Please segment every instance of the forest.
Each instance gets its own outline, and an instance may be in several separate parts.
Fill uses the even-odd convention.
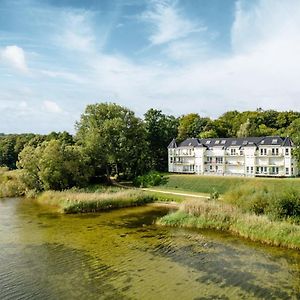
[[[153,170],[162,172],[167,170],[167,146],[174,137],[179,142],[189,137],[205,138],[217,137],[272,136],[270,135],[290,136],[295,144],[294,154],[298,159],[300,140],[300,112],[286,111],[264,110],[260,108],[255,111],[228,111],[215,120],[195,113],[190,113],[178,117],[164,114],[161,110],[149,109],[142,118],[137,117],[134,112],[127,108],[114,103],[100,103],[87,106],[79,121],[75,125],[76,132],[73,136],[67,132],[55,132],[45,135],[31,133],[17,134],[0,134],[0,166],[10,170],[20,169],[22,182],[28,190],[62,190],[74,187],[83,187],[102,180],[108,180],[112,176],[123,179],[132,179]]]

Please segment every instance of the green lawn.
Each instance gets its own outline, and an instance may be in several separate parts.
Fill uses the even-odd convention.
[[[252,178],[236,177],[214,176],[192,175],[188,175],[168,174],[168,182],[164,185],[157,187],[162,190],[165,190],[182,192],[186,191],[187,192],[204,193],[208,194],[215,189],[221,194],[223,194],[234,187],[242,184],[250,182],[265,183],[269,185],[270,187],[273,186],[279,189],[293,188],[300,191],[300,178]]]

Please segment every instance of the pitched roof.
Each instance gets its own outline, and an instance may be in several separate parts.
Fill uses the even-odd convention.
[[[177,146],[181,147],[192,146],[196,147],[200,145],[201,144],[199,140],[200,139],[194,138],[188,138],[182,142]]]
[[[167,148],[177,148],[176,140],[173,138],[173,139],[170,143]]]
[[[189,146],[198,147],[223,147],[221,148],[236,147],[242,148],[245,147],[257,147],[266,145],[271,146],[285,146],[290,147],[294,145],[289,137],[284,138],[279,136],[265,136],[263,137],[254,137],[232,138],[211,138],[203,139],[193,138],[189,138],[180,143],[177,147],[185,147]],[[167,148],[173,148],[169,146],[175,141],[173,140]],[[176,141],[175,143],[177,148]]]
[[[286,137],[283,142],[282,145],[283,146],[288,147],[292,147],[294,145],[292,141],[289,137]]]

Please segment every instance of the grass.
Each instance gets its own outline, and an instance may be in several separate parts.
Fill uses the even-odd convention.
[[[0,168],[0,198],[11,197],[16,197],[23,196],[25,193],[25,187],[21,180],[20,179],[21,175],[21,171],[20,170],[16,170],[10,171],[6,168]]]
[[[209,200],[201,200],[191,200],[183,203],[178,211],[162,217],[157,223],[161,225],[180,227],[186,227],[204,229],[211,229],[231,232],[232,233],[251,240],[271,245],[288,247],[289,248],[300,249],[300,226],[286,221],[272,221],[265,215],[258,215],[242,212],[239,208],[229,204],[221,202]]]
[[[292,188],[298,190],[300,193],[300,178],[248,178],[242,177],[220,176],[191,175],[190,175],[169,174],[167,183],[159,186],[159,189],[164,190],[170,190],[174,191],[177,190],[183,192],[188,192],[203,193],[210,194],[214,189],[221,194],[223,194],[237,186],[250,182],[257,184],[266,183],[269,187],[273,187],[279,189],[287,189]]]
[[[138,206],[153,202],[157,199],[154,196],[142,191],[135,190],[122,190],[111,192],[94,192],[94,193],[70,191],[64,191],[60,192],[54,191],[47,191],[39,195],[37,198],[38,203],[57,207],[58,211],[69,214],[72,213],[80,213],[97,212],[105,210],[135,206]]]

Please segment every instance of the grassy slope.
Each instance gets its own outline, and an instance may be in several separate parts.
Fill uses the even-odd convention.
[[[280,189],[290,188],[292,187],[300,191],[300,178],[249,178],[239,177],[213,176],[191,175],[185,175],[169,174],[168,176],[169,178],[167,183],[158,187],[159,189],[164,190],[187,192],[204,193],[210,193],[214,189],[223,194],[235,186],[243,184],[249,182],[255,182],[266,183],[270,186],[273,186]]]

